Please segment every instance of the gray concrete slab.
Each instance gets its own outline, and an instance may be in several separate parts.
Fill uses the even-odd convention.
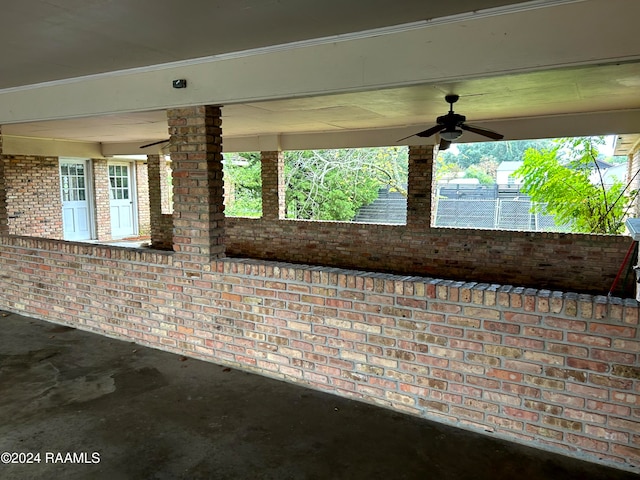
[[[31,459],[33,463],[0,463],[1,479],[320,479],[384,479],[493,480],[510,479],[617,480],[637,478],[636,474],[593,464],[404,415],[395,412],[216,365],[5,312],[0,312],[0,452],[18,452],[14,459],[19,462]]]

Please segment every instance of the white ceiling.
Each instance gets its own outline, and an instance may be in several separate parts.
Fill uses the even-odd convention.
[[[256,0],[172,2],[161,0],[24,0],[5,4],[0,19],[0,38],[4,47],[0,85],[0,118],[11,118],[21,106],[38,112],[28,100],[41,90],[56,92],[58,87],[92,82],[93,75],[205,57],[261,48],[325,37],[348,35],[366,30],[447,17],[436,32],[439,38],[460,39],[460,44],[447,40],[447,52],[439,45],[436,50],[449,64],[441,70],[457,68],[456,75],[441,73],[437,64],[432,77],[402,85],[402,74],[391,72],[394,79],[356,88],[327,89],[327,94],[289,95],[285,92],[255,97],[280,97],[274,100],[227,101],[223,109],[224,138],[278,135],[315,134],[386,129],[409,134],[433,125],[436,116],[446,113],[445,93],[457,93],[462,97],[454,109],[467,116],[469,123],[501,126],[509,138],[509,124],[527,118],[559,118],[585,114],[640,111],[640,49],[632,31],[617,33],[616,44],[626,48],[624,55],[608,45],[620,21],[601,24],[605,36],[579,30],[589,21],[576,18],[575,23],[547,31],[539,24],[539,46],[512,38],[503,42],[504,56],[486,46],[486,62],[472,51],[485,37],[464,35],[478,10],[488,9],[483,16],[498,18],[513,5],[533,22],[548,5],[559,3],[567,15],[577,8],[608,8],[619,17],[626,9],[639,10],[636,0],[533,1],[493,0],[451,2],[424,0],[362,2],[339,0]],[[164,106],[173,99],[158,98],[158,109],[118,108],[119,113],[94,115],[85,113],[40,122],[35,118],[2,126],[2,135],[116,144],[140,144],[168,137]],[[587,133],[634,133],[640,130],[634,115],[631,122],[611,123],[624,131],[609,131],[600,123]],[[569,53],[581,50],[578,39],[594,37],[592,56],[573,64]],[[407,54],[416,59],[429,45],[406,45]],[[295,73],[282,69],[280,77],[271,80],[275,86]],[[265,57],[258,54],[237,61],[256,64]],[[90,104],[94,99],[80,95],[72,101]],[[554,136],[552,129],[536,131],[535,136]],[[506,31],[486,32],[486,37],[508,35]],[[608,52],[595,52],[599,44],[607,44]],[[319,62],[330,66],[333,59],[317,57]],[[372,50],[379,35],[372,34]],[[474,62],[485,70],[473,70]],[[22,103],[11,102],[19,94]],[[343,37],[335,37],[338,47]],[[233,80],[242,85],[245,78]],[[504,65],[492,66],[504,59]],[[332,74],[340,77],[340,68]]]
[[[20,0],[3,2],[0,17],[0,38],[3,49],[0,89],[132,68],[141,67],[258,48],[420,21],[523,2],[523,0],[402,0],[391,2],[383,0],[229,0]]]

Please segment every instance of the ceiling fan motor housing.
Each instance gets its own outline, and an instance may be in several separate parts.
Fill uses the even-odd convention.
[[[456,103],[459,99],[459,95],[455,94],[447,94],[445,97],[445,101],[450,104]]]
[[[445,127],[452,128],[458,126],[466,121],[466,116],[450,112],[445,115],[437,117],[436,124],[447,126]]]

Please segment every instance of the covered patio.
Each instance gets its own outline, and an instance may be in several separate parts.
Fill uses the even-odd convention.
[[[628,157],[630,173],[640,169],[640,43],[634,41],[640,3],[628,0],[377,2],[366,10],[356,1],[192,2],[188,6],[163,0],[88,2],[30,0],[9,5],[1,18],[7,48],[0,88],[0,305],[9,315],[0,318],[10,377],[0,377],[9,411],[20,412],[27,397],[73,417],[77,397],[103,409],[123,385],[124,401],[158,406],[160,417],[122,413],[109,433],[95,416],[86,435],[103,434],[105,461],[132,464],[144,450],[133,433],[170,434],[156,419],[184,413],[186,372],[197,369],[212,385],[194,385],[194,402],[224,410],[239,397],[220,396],[219,385],[242,390],[259,417],[232,410],[225,420],[236,421],[210,447],[259,438],[292,450],[293,446],[275,412],[294,415],[277,401],[261,404],[269,391],[307,407],[292,418],[314,430],[325,424],[340,429],[331,416],[345,411],[379,419],[368,425],[346,422],[359,434],[338,450],[331,446],[341,430],[328,429],[314,441],[303,431],[299,455],[321,452],[340,461],[315,464],[319,475],[278,453],[247,449],[241,457],[221,454],[210,462],[202,449],[192,462],[181,463],[167,448],[175,443],[192,446],[190,435],[149,445],[156,463],[179,476],[179,468],[205,478],[223,461],[232,479],[254,467],[295,478],[335,478],[341,470],[357,476],[365,462],[386,473],[385,454],[421,473],[447,463],[455,476],[485,470],[508,478],[513,459],[531,469],[531,476],[583,475],[585,459],[596,478],[623,478],[640,467],[640,307],[631,290],[608,292],[633,242],[629,236],[438,228],[432,224],[433,169],[440,138],[416,136],[447,110],[444,94],[460,94],[456,110],[508,139],[617,134],[617,153]],[[285,215],[283,150],[394,145],[408,135],[407,223],[400,225],[292,220]],[[261,152],[262,212],[260,219],[225,216],[222,152]],[[177,431],[213,436],[225,422],[190,412]],[[478,433],[498,457],[469,456],[475,467],[460,464],[461,446]],[[347,456],[356,443],[371,447],[378,427],[393,440],[376,455]],[[454,439],[455,465],[424,456],[444,436]],[[173,212],[168,214],[162,201],[164,154],[172,157]],[[110,242],[137,236],[148,223],[152,248],[127,248]],[[393,427],[401,423],[422,448],[399,452]],[[105,355],[93,371],[91,342],[99,342],[119,355]],[[28,436],[31,425],[16,413],[7,424]],[[146,221],[130,214],[146,198]],[[116,470],[117,475],[148,476],[149,470]],[[56,377],[52,391],[33,384]],[[176,381],[174,394],[154,396]],[[537,447],[540,458],[516,444]],[[470,131],[464,141],[485,141]],[[73,367],[64,381],[65,361]]]

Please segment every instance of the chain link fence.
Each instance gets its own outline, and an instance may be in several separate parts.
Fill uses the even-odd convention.
[[[458,199],[438,198],[436,202],[436,209],[434,227],[461,227],[491,229],[500,229],[526,231],[547,231],[570,232],[570,225],[559,226],[555,224],[553,216],[532,212],[532,202],[527,199]]]

